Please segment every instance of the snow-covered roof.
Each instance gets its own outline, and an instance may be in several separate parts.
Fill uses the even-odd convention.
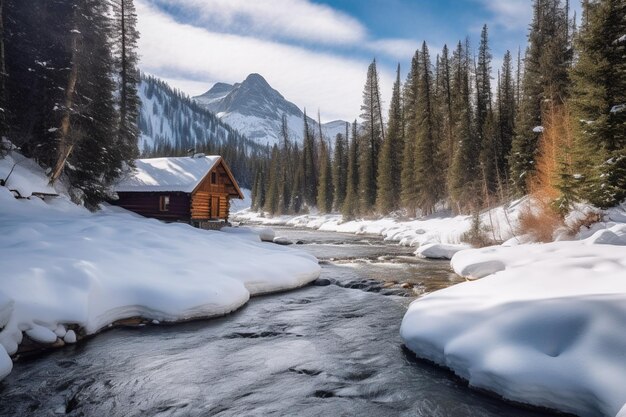
[[[214,167],[221,160],[220,156],[197,155],[192,157],[176,157],[141,159],[135,161],[136,168],[118,182],[114,187],[115,192],[159,192],[166,191],[191,193]]]

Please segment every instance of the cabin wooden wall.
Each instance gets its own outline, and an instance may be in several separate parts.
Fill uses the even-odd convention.
[[[234,188],[225,170],[221,164],[218,164],[198,187],[192,196],[191,205],[191,218],[194,220],[228,220],[229,214],[229,194],[235,192]],[[211,173],[216,172],[216,184],[211,183]]]
[[[111,201],[111,204],[122,207],[129,210],[146,217],[167,221],[190,221],[191,200],[188,194],[179,192],[118,192],[119,199],[115,201]],[[169,195],[170,199],[169,210],[165,212],[160,211],[160,196]]]
[[[198,191],[192,196],[191,211],[191,216],[193,220],[227,220],[229,215],[229,198],[228,194],[220,194]]]

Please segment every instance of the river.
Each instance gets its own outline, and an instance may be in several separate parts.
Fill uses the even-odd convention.
[[[179,417],[188,416],[464,416],[523,417],[552,415],[534,410],[526,410],[470,389],[449,372],[416,359],[402,345],[399,326],[407,306],[415,296],[461,281],[449,269],[449,263],[417,260],[409,249],[386,243],[378,238],[289,229],[277,229],[278,234],[301,242],[297,247],[318,256],[322,264],[322,278],[330,281],[332,285],[307,287],[294,291],[254,298],[238,312],[223,318],[172,325],[114,328],[79,344],[16,363],[12,374],[0,383],[0,416],[103,416],[114,417],[147,416]]]

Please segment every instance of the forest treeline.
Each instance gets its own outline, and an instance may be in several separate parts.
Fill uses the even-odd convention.
[[[290,139],[285,127],[282,144],[274,146],[268,161],[258,160],[252,193],[253,208],[274,214],[297,213],[316,207],[323,213],[340,210],[347,218],[404,211],[409,216],[429,214],[445,206],[458,213],[473,213],[514,197],[530,194],[548,198],[551,209],[563,216],[575,202],[586,201],[603,208],[614,206],[626,199],[626,19],[626,0],[584,1],[581,19],[571,15],[569,1],[553,0],[535,0],[526,50],[506,51],[502,68],[493,69],[487,25],[483,28],[477,52],[473,51],[467,38],[433,57],[426,43],[415,53],[406,79],[402,83],[399,66],[385,123],[383,118],[376,60],[368,68],[359,124],[347,125],[345,134],[338,134],[333,143],[304,123],[304,142],[301,146]]]

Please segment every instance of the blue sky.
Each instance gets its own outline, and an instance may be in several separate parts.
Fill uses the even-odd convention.
[[[289,100],[314,112],[320,108],[324,121],[340,118],[350,120],[358,116],[367,66],[374,57],[378,61],[383,96],[388,102],[397,62],[405,70],[415,50],[425,40],[429,45],[433,59],[445,44],[452,45],[468,36],[476,47],[483,24],[488,24],[493,57],[494,76],[507,48],[516,53],[518,46],[525,47],[527,30],[531,17],[532,0],[136,0],[139,18],[141,66],[143,70],[166,80],[190,95],[197,95],[207,90],[216,82],[239,82],[252,72],[260,73]]]

